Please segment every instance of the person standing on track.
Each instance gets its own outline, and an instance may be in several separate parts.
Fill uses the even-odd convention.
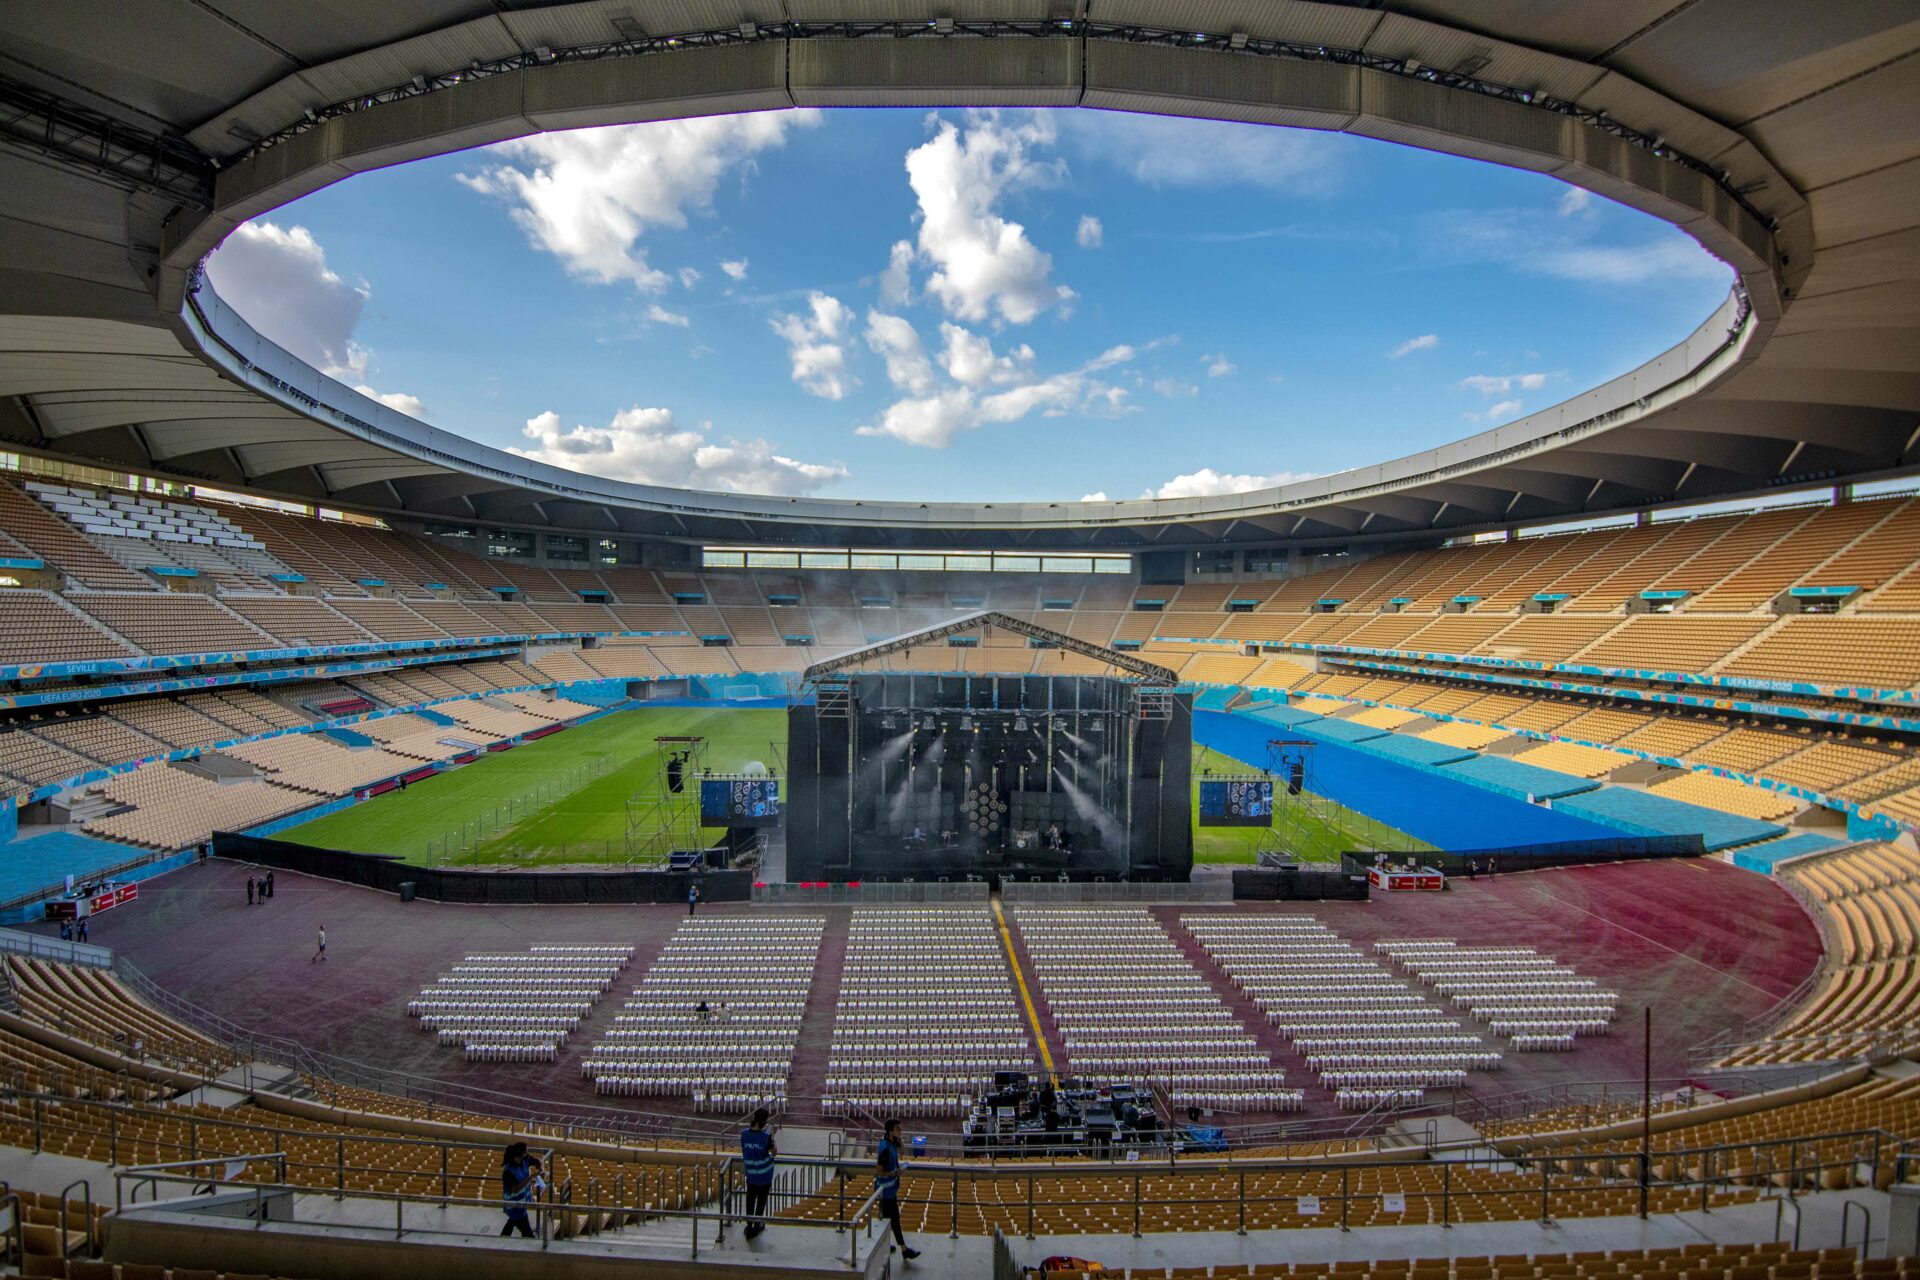
[[[905,1164],[900,1148],[899,1119],[890,1117],[884,1124],[883,1137],[876,1154],[876,1186],[879,1196],[880,1215],[890,1223],[893,1238],[900,1248],[904,1259],[910,1262],[919,1256],[919,1251],[907,1246],[900,1223],[898,1200],[900,1176]]]
[[[698,884],[689,884],[687,895],[688,917],[695,916],[696,907],[700,897],[700,892]]]
[[[769,1113],[765,1108],[759,1108],[752,1115],[749,1128],[742,1131],[739,1138],[745,1179],[745,1214],[750,1220],[743,1233],[745,1239],[752,1240],[766,1229],[766,1218],[775,1172],[776,1142],[768,1129]]]
[[[246,897],[247,905],[254,905],[256,896],[256,883],[253,875],[248,875],[246,883]]]
[[[326,961],[327,943],[327,936],[324,924],[319,926],[317,951],[309,963]]]

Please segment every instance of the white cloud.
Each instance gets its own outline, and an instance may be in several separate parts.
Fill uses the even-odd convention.
[[[1397,346],[1387,354],[1389,359],[1398,359],[1415,351],[1435,348],[1440,344],[1436,334],[1429,333],[1408,339]]]
[[[723,272],[732,280],[736,282],[743,281],[748,274],[749,260],[743,258],[735,260],[721,260],[719,264]]]
[[[942,325],[946,345],[942,353],[942,366],[953,380],[951,385],[908,396],[887,407],[875,422],[855,429],[863,436],[892,438],[924,448],[945,449],[957,434],[993,424],[1010,424],[1037,413],[1044,417],[1057,417],[1076,412],[1091,416],[1117,416],[1133,411],[1127,390],[1093,376],[1098,371],[1132,359],[1138,352],[1131,346],[1115,347],[1076,369],[1042,378],[1031,372],[1032,350],[1023,345],[1004,357],[993,354],[990,343],[958,325]]]
[[[977,388],[989,385],[1005,385],[1031,380],[1034,352],[1030,345],[1020,344],[1004,356],[995,356],[990,340],[958,325],[943,322],[941,329],[944,345],[941,362],[949,377],[961,384]]]
[[[1549,375],[1541,371],[1521,374],[1493,375],[1476,374],[1463,379],[1458,385],[1461,389],[1475,390],[1485,397],[1505,395],[1515,390],[1536,391],[1545,388]]]
[[[1523,405],[1519,399],[1506,399],[1498,402],[1489,407],[1485,413],[1489,421],[1507,417],[1517,413],[1522,409]]]
[[[353,387],[356,392],[378,401],[389,408],[418,419],[426,419],[426,410],[424,404],[415,396],[404,393],[381,393],[369,385],[360,384]]]
[[[1266,475],[1219,473],[1210,468],[1203,468],[1197,471],[1180,475],[1153,490],[1144,493],[1142,497],[1166,499],[1226,495],[1279,486],[1312,478],[1314,473],[1280,472]]]
[[[1225,354],[1209,354],[1200,356],[1200,362],[1207,366],[1207,375],[1211,378],[1219,378],[1229,376],[1237,372],[1237,366]]]
[[[208,273],[218,293],[262,335],[332,377],[363,379],[369,354],[354,341],[355,331],[371,292],[366,283],[350,284],[327,266],[325,252],[307,228],[264,221],[244,223],[233,232],[208,262]]]
[[[1557,202],[1557,210],[1561,216],[1573,216],[1589,210],[1593,197],[1591,192],[1583,188],[1569,185]]]
[[[1294,192],[1313,192],[1333,185],[1339,177],[1341,141],[1326,135],[1302,130],[1094,110],[1067,112],[1060,122],[1063,143],[1083,157],[1117,168],[1147,185],[1185,187],[1249,186]]]
[[[1097,249],[1102,247],[1104,242],[1104,232],[1101,220],[1094,215],[1082,215],[1079,220],[1076,232],[1076,241],[1079,247],[1086,249]]]
[[[935,386],[936,376],[918,333],[903,317],[869,309],[865,338],[869,347],[884,359],[889,380],[894,387],[913,396],[927,395]]]
[[[261,334],[330,377],[349,383],[357,391],[411,416],[424,417],[421,400],[407,393],[378,391],[367,383],[374,355],[354,338],[371,290],[364,282],[349,283],[327,266],[325,251],[307,228],[260,221],[240,225],[208,260],[208,274],[221,296]]]
[[[1727,276],[1729,270],[1690,241],[1675,237],[1641,245],[1621,247],[1575,247],[1536,255],[1528,265],[1540,274],[1582,283],[1628,285],[1667,279]]]
[[[902,239],[891,246],[888,265],[880,275],[877,282],[881,301],[886,305],[903,306],[911,300],[911,271],[914,255],[913,243]]]
[[[670,409],[637,406],[619,412],[605,428],[579,425],[563,432],[559,415],[550,410],[528,420],[523,432],[533,447],[509,449],[518,456],[579,472],[628,482],[711,490],[791,495],[811,493],[848,475],[843,465],[806,463],[780,454],[765,440],[713,442],[706,427],[678,426]]]
[[[1731,270],[1677,229],[1662,230],[1629,243],[1597,244],[1592,240],[1611,231],[1612,222],[1597,216],[1566,217],[1538,208],[1447,210],[1423,219],[1415,246],[1420,267],[1449,267],[1493,262],[1531,274],[1595,285],[1632,285],[1652,283],[1727,282]],[[1598,206],[1586,206],[1593,215],[1600,212]]]
[[[1184,380],[1170,377],[1161,377],[1150,383],[1151,388],[1161,395],[1170,398],[1181,398],[1198,396],[1199,386]]]
[[[1097,491],[1092,493],[1084,494],[1079,500],[1083,502],[1106,502],[1110,500],[1107,494],[1103,491]]]
[[[720,181],[730,171],[748,168],[757,152],[782,146],[791,129],[817,126],[822,116],[813,110],[677,120],[551,133],[499,144],[484,152],[490,160],[478,172],[457,177],[473,190],[505,200],[533,245],[559,257],[571,275],[598,284],[627,282],[644,291],[657,292],[667,287],[669,276],[649,263],[641,238],[650,227],[685,227],[689,210],[707,208]]]
[[[656,302],[648,306],[646,316],[651,322],[683,327],[689,327],[690,319],[687,315],[670,311]]]
[[[776,315],[771,322],[772,329],[789,345],[792,378],[810,394],[834,401],[843,399],[858,383],[847,370],[847,355],[844,340],[850,335],[855,313],[837,298],[819,291],[810,292],[808,313]]]
[[[921,223],[917,240],[919,257],[933,267],[925,288],[954,317],[978,324],[992,317],[1006,323],[1027,324],[1045,311],[1071,303],[1074,291],[1050,281],[1052,258],[1033,244],[1022,225],[1002,217],[994,208],[1004,195],[1023,188],[1058,182],[1065,169],[1059,161],[1041,161],[1034,152],[1053,143],[1055,126],[1050,117],[1037,114],[1016,125],[993,113],[971,115],[964,132],[950,122],[942,122],[934,136],[907,153],[905,169],[918,202]],[[887,301],[895,302],[904,286],[898,246],[881,285]]]
[[[676,274],[679,281],[683,288],[692,289],[698,284],[702,277],[702,273],[694,267],[686,266],[679,269]]]

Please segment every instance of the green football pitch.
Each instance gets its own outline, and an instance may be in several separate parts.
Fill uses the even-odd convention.
[[[279,838],[312,846],[396,855],[423,865],[570,865],[626,861],[629,801],[645,810],[663,790],[656,738],[697,735],[705,740],[706,768],[731,774],[756,761],[784,773],[786,712],[773,708],[669,707],[622,711],[473,762],[411,787],[290,829]],[[1349,810],[1327,805],[1315,812],[1326,817],[1303,841],[1306,856],[1340,847],[1426,848]],[[1252,862],[1267,831],[1247,828],[1204,828],[1195,830],[1195,859],[1207,862]],[[1194,747],[1195,811],[1200,772],[1245,773],[1250,767],[1198,745]]]
[[[627,861],[628,800],[644,807],[661,796],[663,785],[655,738],[696,735],[705,739],[705,766],[717,773],[738,772],[753,761],[783,772],[786,712],[776,708],[674,708],[624,710],[481,759],[402,791],[389,792],[357,806],[289,830],[279,838],[315,846],[398,855],[426,865],[567,864]],[[697,792],[689,787],[685,802],[697,806]]]

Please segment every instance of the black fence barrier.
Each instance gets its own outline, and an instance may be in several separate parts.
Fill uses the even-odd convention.
[[[325,849],[219,831],[213,834],[214,855],[337,881],[399,895],[402,883],[411,883],[418,899],[453,903],[513,905],[602,903],[610,904],[685,903],[690,884],[698,884],[702,902],[742,902],[750,900],[753,876],[747,871],[712,871],[702,872],[627,870],[587,871],[484,871],[439,869],[413,865],[393,856]]]
[[[1502,872],[1681,857],[1700,856],[1706,852],[1703,838],[1697,834],[1651,837],[1628,837],[1448,851],[1432,851],[1415,854],[1388,851],[1388,863],[1399,867],[1410,860],[1419,866],[1434,868],[1452,877]],[[1375,863],[1375,851],[1354,851],[1343,856],[1342,865],[1351,873],[1362,874]]]
[[[1369,897],[1369,887],[1365,876],[1329,867],[1309,864],[1294,868],[1237,868],[1232,872],[1233,895],[1236,900],[1291,901],[1348,900],[1366,901]]]

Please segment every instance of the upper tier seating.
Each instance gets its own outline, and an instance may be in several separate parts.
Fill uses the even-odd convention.
[[[29,590],[0,590],[0,664],[43,664],[129,657],[132,651],[45,593]]]
[[[288,572],[287,567],[267,552],[263,543],[211,507],[126,492],[28,481],[25,490],[43,505],[72,522],[110,554],[133,569],[185,568],[239,585],[265,586],[264,576]]]
[[[162,654],[189,654],[231,652],[279,647],[273,638],[237,617],[209,597],[188,593],[164,596],[94,595],[75,597],[75,602],[112,630],[148,652]]]
[[[1884,618],[1803,616],[1782,620],[1772,632],[1724,666],[1725,674],[1836,684],[1861,683],[1906,688],[1920,684],[1920,620]]]
[[[227,597],[226,606],[286,646],[320,646],[370,643],[374,637],[337,611],[318,600],[298,597]]]
[[[82,533],[38,504],[8,480],[0,479],[0,527],[20,544],[83,588],[105,590],[154,590],[154,582],[126,568],[87,539]]]

